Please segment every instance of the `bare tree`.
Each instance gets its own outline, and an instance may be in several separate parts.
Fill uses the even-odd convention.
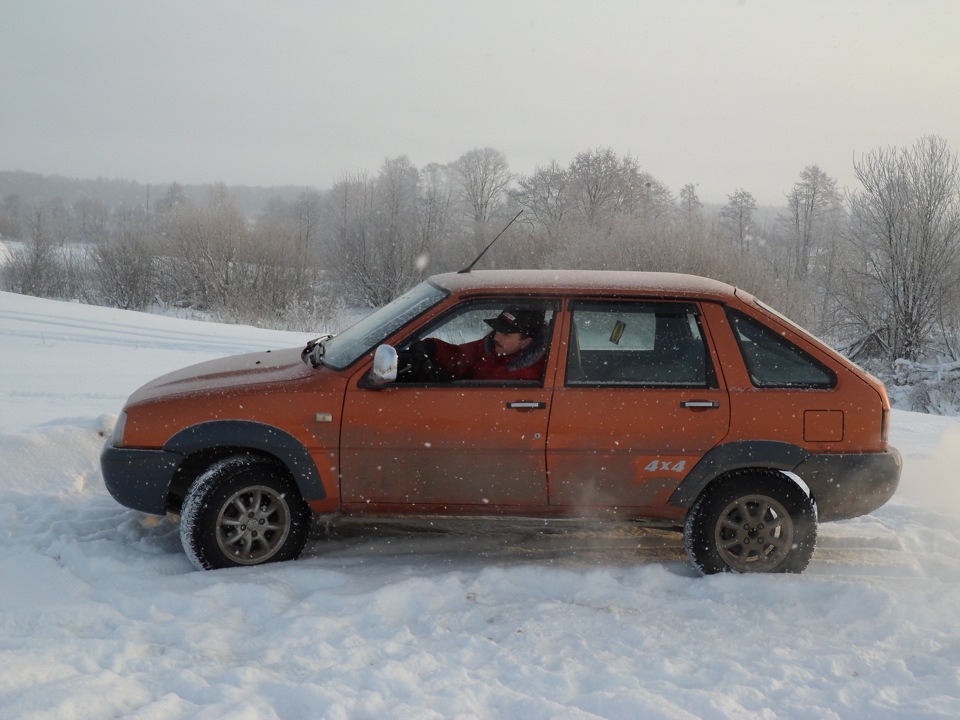
[[[573,206],[581,219],[588,227],[596,229],[609,228],[611,223],[621,223],[626,216],[646,220],[646,229],[650,229],[659,219],[674,212],[674,199],[669,189],[647,172],[642,171],[636,159],[628,155],[620,158],[609,148],[580,152],[571,163],[568,170],[569,192]]]
[[[561,237],[565,222],[570,212],[570,199],[569,195],[570,175],[568,170],[558,165],[555,159],[546,166],[538,166],[530,177],[519,177],[517,190],[513,194],[515,202],[530,213],[543,228],[551,241],[556,241]]]
[[[423,278],[421,256],[429,250],[423,243],[424,236],[418,232],[418,212],[419,172],[406,156],[384,161],[376,184],[373,223],[377,237],[377,266],[380,286],[392,299]]]
[[[432,164],[422,173],[404,156],[385,160],[376,179],[372,180],[364,175],[346,176],[340,179],[325,199],[325,209],[321,235],[333,280],[350,300],[372,307],[383,305],[418,282],[425,276],[433,256],[450,236],[453,222],[453,186],[445,168]]]
[[[183,187],[177,183],[171,184],[157,203],[154,209],[157,214],[168,214],[182,207],[186,207],[190,204]]]
[[[872,333],[884,340],[892,357],[917,360],[923,352],[947,299],[951,298],[958,281],[958,259],[960,255],[960,179],[957,156],[951,152],[945,139],[927,135],[908,148],[875,150],[854,163],[854,171],[864,190],[851,194],[851,225],[847,238],[855,251],[858,264],[847,271],[853,292],[847,294],[846,301],[861,331]]]
[[[21,239],[23,232],[23,228],[22,217],[24,204],[18,195],[11,193],[5,195],[0,205],[0,237],[5,237],[13,239]]]
[[[618,156],[610,147],[580,152],[565,169],[554,162],[545,167],[538,167],[531,176],[518,178],[518,187],[511,195],[517,204],[530,211],[528,247],[524,248],[526,267],[533,262],[548,266],[604,268],[648,268],[658,263],[658,254],[666,240],[665,231],[676,215],[675,198],[666,186],[641,169],[636,159],[630,156]]]
[[[372,230],[368,225],[372,212],[374,191],[373,184],[365,174],[348,175],[344,174],[334,184],[326,199],[324,217],[321,227],[321,237],[329,262],[332,282],[338,287],[339,291],[351,300],[374,306],[371,294],[377,292],[372,286],[375,282],[368,271],[368,259],[373,241]]]
[[[108,235],[111,217],[110,208],[103,202],[86,197],[82,197],[73,202],[73,213],[78,236],[81,241],[89,243],[94,243]]]
[[[826,174],[816,165],[809,165],[801,171],[800,178],[787,195],[787,214],[781,218],[790,228],[791,242],[793,246],[793,276],[799,279],[805,278],[809,270],[812,254],[818,247],[830,244],[827,234],[831,230],[836,229],[836,221],[841,212],[841,202],[835,179]]]
[[[296,242],[300,269],[305,275],[310,264],[310,252],[318,241],[322,209],[322,196],[317,190],[301,192],[293,206],[297,229]]]
[[[631,184],[630,173],[636,169],[633,165],[626,167],[610,148],[580,152],[570,164],[569,170],[575,207],[588,226],[595,227],[606,217],[620,206],[625,196],[625,188]]]
[[[41,297],[63,297],[66,285],[66,262],[63,245],[64,240],[62,218],[58,218],[55,211],[63,206],[61,202],[56,205],[46,203],[33,207],[27,218],[28,239],[22,249],[14,254],[4,268],[4,286],[17,293]]]
[[[1,209],[0,210],[0,239],[4,238],[13,239],[19,239],[22,234],[22,229],[14,216]]]
[[[472,229],[474,244],[477,250],[484,239],[487,223],[499,214],[505,200],[508,187],[512,179],[507,159],[503,153],[490,147],[471,150],[464,154],[452,164],[459,182],[461,198],[464,206],[465,215]]]
[[[457,261],[453,258],[447,259],[442,257],[451,242],[454,228],[454,183],[448,166],[431,163],[420,171],[420,186],[418,196],[418,218],[417,225],[419,237],[418,243],[426,254],[419,259],[425,271],[437,258],[439,263],[435,270],[448,269],[449,264]]]
[[[735,242],[741,254],[745,251],[752,227],[752,220],[756,207],[756,202],[752,194],[739,187],[732,195],[728,195],[728,203],[720,211],[720,219],[729,229],[734,237]]]
[[[684,217],[691,217],[700,213],[704,205],[700,200],[697,194],[695,185],[691,184],[687,184],[681,190],[679,194],[679,207],[681,212]]]
[[[168,266],[179,287],[191,304],[208,309],[230,308],[241,298],[244,290],[237,275],[242,269],[243,249],[250,244],[246,219],[225,185],[219,184],[211,187],[205,204],[201,207],[178,204],[171,209],[165,231],[170,241]]]
[[[342,293],[353,301],[369,307],[376,307],[384,304],[396,296],[398,281],[395,271],[399,266],[398,257],[404,250],[396,244],[402,243],[398,201],[401,188],[393,183],[399,179],[396,175],[390,182],[381,177],[374,181],[362,174],[353,176],[345,176],[335,184],[327,199],[327,209],[322,229],[333,279]],[[384,193],[391,194],[391,186],[394,192],[393,198],[385,198]],[[386,219],[377,216],[385,211],[389,214]],[[387,171],[390,164],[386,162],[382,172]],[[392,242],[385,240],[393,232]]]
[[[145,308],[154,300],[157,287],[156,265],[157,259],[151,235],[149,218],[144,208],[117,214],[115,230],[111,233],[96,234],[89,257],[93,268],[93,286],[98,299],[119,308],[141,310]]]

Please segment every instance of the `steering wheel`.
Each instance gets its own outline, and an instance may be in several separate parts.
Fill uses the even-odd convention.
[[[433,342],[429,339],[416,339],[404,349],[398,352],[398,365],[397,382],[423,383],[452,381],[452,376],[434,363],[436,352]]]

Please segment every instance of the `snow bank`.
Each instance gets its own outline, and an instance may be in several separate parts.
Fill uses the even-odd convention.
[[[302,560],[282,565],[202,573],[195,571],[182,552],[175,523],[123,509],[104,491],[97,455],[126,395],[148,378],[191,362],[240,351],[301,344],[305,336],[199,323],[0,294],[0,533],[5,551],[0,557],[0,718],[453,718],[583,719],[588,718],[957,718],[960,705],[960,534],[956,502],[958,419],[895,411],[892,436],[907,458],[902,489],[892,502],[869,517],[825,525],[811,565],[803,576],[697,576],[687,564],[678,535],[629,528],[567,530],[546,534],[522,527],[478,534],[467,528],[365,529],[312,539]]]
[[[896,360],[890,372],[884,373],[892,403],[896,407],[918,412],[957,416],[960,415],[960,362],[924,363]]]

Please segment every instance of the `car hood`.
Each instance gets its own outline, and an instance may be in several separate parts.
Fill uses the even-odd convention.
[[[128,406],[175,396],[203,394],[242,394],[276,383],[286,384],[296,380],[315,376],[318,371],[302,362],[300,348],[270,350],[227,357],[192,365],[156,378],[138,389],[128,400]]]

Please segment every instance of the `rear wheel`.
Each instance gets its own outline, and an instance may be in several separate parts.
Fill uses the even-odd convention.
[[[197,569],[212,569],[290,560],[298,557],[305,544],[311,525],[311,513],[287,471],[270,460],[246,456],[235,456],[216,462],[194,482],[186,497],[181,515],[180,535],[186,553]]]
[[[802,572],[809,563],[816,544],[817,527],[816,510],[813,500],[799,485],[781,474],[772,472],[751,472],[737,475],[714,483],[707,487],[691,508],[687,516],[684,530],[686,551],[691,560],[705,575],[727,571],[748,572]]]

